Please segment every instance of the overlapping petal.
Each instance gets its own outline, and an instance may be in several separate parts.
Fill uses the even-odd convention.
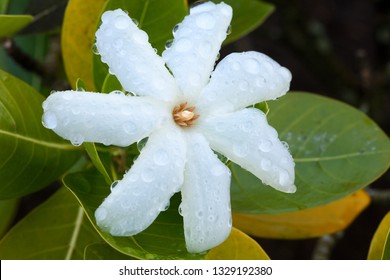
[[[116,76],[125,90],[143,96],[152,96],[160,100],[171,101],[176,98],[179,94],[178,88],[173,77],[165,67],[165,63],[161,57],[157,55],[148,41],[148,35],[144,31],[140,30],[128,15],[123,11],[117,8],[117,10],[105,12],[102,17],[102,23],[96,34],[96,46],[103,62],[107,63],[111,73]]]
[[[44,125],[48,128],[53,130],[59,135],[76,145],[80,145],[84,142],[97,142],[107,145],[128,146],[133,143],[146,137],[153,131],[162,126],[165,121],[170,118],[170,111],[160,101],[147,97],[131,97],[119,92],[115,92],[108,94],[102,94],[90,92],[64,91],[62,92],[56,92],[50,95],[43,104],[44,112],[42,119]]]
[[[213,149],[223,154],[242,167],[255,175],[265,183],[282,192],[291,193],[295,192],[296,188],[294,184],[295,175],[294,170],[294,161],[287,148],[278,138],[276,130],[268,125],[265,114],[257,109],[251,108],[242,110],[232,113],[208,118],[199,122],[198,127],[204,134]]]
[[[183,178],[186,155],[186,145],[184,136],[178,127],[172,125],[169,125],[157,131],[150,136],[146,145],[130,170],[125,175],[122,180],[117,182],[113,187],[111,193],[98,208],[95,213],[95,217],[98,225],[104,230],[115,236],[130,236],[139,233],[148,227],[155,219],[161,211],[164,211],[169,204],[169,200],[174,193],[179,191],[183,182]]]
[[[196,105],[200,114],[205,113],[216,114],[232,112],[263,101],[275,99],[285,94],[289,89],[291,78],[291,74],[288,69],[279,65],[279,64],[267,56],[261,53],[252,51],[241,53],[233,53],[224,58],[217,66],[211,77],[210,82],[203,90]]]
[[[215,61],[223,41],[227,35],[226,33],[232,17],[232,11],[231,7],[223,3],[215,4],[211,2],[206,2],[191,8],[190,13],[174,30],[174,40],[171,46],[163,52],[163,57],[174,76],[181,90],[186,97],[189,98],[198,96],[202,88],[208,83],[210,75],[214,67]]]
[[[185,177],[184,184],[181,191],[182,197],[181,210],[183,217],[186,245],[189,252],[197,253],[205,251],[218,245],[224,241],[229,235],[232,225],[231,221],[230,198],[230,171],[217,157],[210,148],[208,143],[202,134],[194,133],[190,133],[186,135],[188,148],[187,153],[187,162],[185,170]]]

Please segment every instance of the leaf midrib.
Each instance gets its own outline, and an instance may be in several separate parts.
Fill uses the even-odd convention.
[[[0,129],[0,135],[2,134],[8,136],[24,141],[33,143],[42,146],[49,148],[59,149],[66,150],[78,150],[82,148],[78,147],[68,144],[63,144],[51,142],[35,139],[30,137],[15,133],[7,131]]]
[[[302,158],[294,158],[295,163],[296,162],[312,162],[325,161],[338,160],[361,156],[369,156],[386,153],[390,152],[390,150],[383,150],[379,151],[375,151],[357,152],[332,156],[326,156]]]

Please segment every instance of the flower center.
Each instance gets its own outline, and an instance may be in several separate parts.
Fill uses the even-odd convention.
[[[172,112],[173,118],[177,125],[185,127],[194,125],[195,120],[199,118],[200,115],[194,113],[195,108],[194,106],[188,107],[187,106],[188,102],[184,102],[180,104],[176,106],[175,106]]]

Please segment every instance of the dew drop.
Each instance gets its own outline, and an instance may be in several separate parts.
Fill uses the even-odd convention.
[[[288,150],[289,150],[289,144],[287,142],[283,141],[282,142],[283,146]]]
[[[234,71],[239,71],[240,69],[240,63],[239,62],[235,62],[231,65],[233,66],[231,66]]]
[[[165,45],[165,49],[167,49],[171,48],[172,45],[174,40],[173,39],[169,39],[171,40],[166,41]]]
[[[209,215],[208,218],[209,221],[211,222],[215,221],[215,216],[213,215]]]
[[[57,118],[54,112],[48,111],[47,112],[46,111],[42,117],[42,122],[43,126],[49,129],[54,129],[56,128],[58,123]]]
[[[182,204],[180,204],[178,208],[178,211],[181,216],[183,216]]]
[[[271,169],[272,165],[270,160],[266,158],[263,158],[261,161],[261,168],[265,171],[269,171]]]
[[[246,81],[241,81],[239,85],[239,89],[242,91],[247,91],[249,88],[249,83]]]
[[[220,53],[218,52],[216,56],[215,61],[218,61],[220,58]]]
[[[227,29],[226,34],[229,35],[232,33],[232,27],[230,24]]]
[[[116,49],[121,49],[123,46],[123,40],[120,38],[119,38],[113,41],[113,47]]]
[[[64,92],[62,95],[63,99],[66,100],[72,100],[74,96],[71,92]],[[79,90],[78,87],[77,90]]]
[[[190,9],[192,9],[203,4],[207,3],[209,1],[207,0],[197,0],[199,1],[195,1],[190,7]]]
[[[236,156],[241,157],[245,157],[247,155],[249,151],[248,152],[248,147],[244,144],[237,144],[233,146],[233,151]]]
[[[154,181],[155,177],[155,174],[153,170],[149,168],[145,170],[144,170],[141,175],[143,181],[147,183],[149,183],[153,181]]]
[[[77,115],[80,114],[80,109],[77,105],[77,107],[72,107],[71,111],[73,115]]]
[[[168,210],[170,206],[170,202],[168,200],[168,203],[164,206],[165,207],[160,210],[162,211],[164,211]]]
[[[196,212],[196,216],[199,220],[200,219],[203,217],[203,211],[200,210]]]
[[[174,37],[177,32],[180,26],[180,24],[177,24],[173,27],[172,31],[172,35],[173,33]]]
[[[71,141],[72,145],[76,146],[80,146],[84,141],[84,137],[83,136],[79,134],[80,135],[75,135],[73,139],[71,139]]]
[[[178,52],[185,52],[189,51],[192,47],[192,44],[190,40],[185,38],[182,38],[178,40],[175,45],[175,50]]]
[[[111,192],[112,192],[114,188],[118,185],[119,181],[117,180],[118,181],[114,181],[110,186],[110,188]]]
[[[124,92],[123,92],[119,90],[115,90],[113,91],[112,91],[108,94],[112,95],[116,95],[121,96],[119,95],[124,95]]]
[[[97,43],[93,44],[92,49],[93,54],[98,55],[99,55],[99,53],[98,48],[96,44]]]
[[[114,20],[114,26],[118,29],[125,29],[129,27],[130,23],[127,16],[122,15],[118,15]]]
[[[262,139],[262,141],[261,139],[258,147],[260,151],[261,150],[263,152],[267,152],[271,151],[273,145],[271,141],[267,139]]]
[[[156,164],[162,166],[167,165],[169,162],[169,156],[167,152],[163,149],[160,149],[154,154],[153,159],[155,163]]]
[[[132,22],[137,26],[139,26],[139,21],[136,19],[135,18],[131,18]]]
[[[136,128],[137,128],[135,124],[133,122],[129,121],[125,122],[122,126],[122,127],[125,132],[126,133],[131,135],[135,133],[136,132]]]
[[[145,138],[137,142],[137,148],[140,153],[142,150],[145,146],[148,140],[148,137]]]
[[[195,22],[198,27],[204,29],[209,30],[214,28],[216,21],[214,17],[209,13],[202,13],[196,18]]]
[[[279,173],[279,181],[280,185],[285,186],[289,183],[290,177],[290,176],[287,171],[283,170]]]
[[[132,36],[134,41],[139,44],[146,44],[148,40],[148,36],[146,32],[139,30],[141,31],[134,32]]]
[[[222,154],[219,153],[215,151],[214,152],[217,156],[220,161],[225,164],[227,164],[229,160],[227,157]]]
[[[95,216],[96,220],[101,221],[105,220],[107,218],[108,212],[105,207],[99,207],[95,212]]]
[[[249,58],[244,61],[244,65],[243,65],[245,69],[248,73],[254,74],[258,74],[260,71],[260,65],[257,60],[253,59],[254,58]]]
[[[210,54],[212,51],[212,47],[210,43],[206,41],[203,41],[205,42],[199,44],[198,47],[199,54],[203,57],[207,58]]]
[[[251,121],[247,121],[243,123],[240,126],[241,130],[245,132],[250,132],[252,130],[253,126],[253,122]]]

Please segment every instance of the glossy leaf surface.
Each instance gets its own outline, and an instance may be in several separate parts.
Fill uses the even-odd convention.
[[[30,23],[33,19],[34,18],[30,15],[0,15],[0,38],[7,37],[9,37],[13,35],[17,32],[22,29]]]
[[[0,159],[0,199],[5,199],[19,197],[36,191],[46,186],[68,170],[81,154],[81,149],[73,146],[69,143],[56,135],[50,130],[43,127],[41,119],[43,112],[42,107],[43,97],[28,85],[7,73],[0,71],[0,105],[1,109],[0,120]]]
[[[0,259],[30,259],[39,260],[84,259],[84,250],[88,245],[102,242],[102,240],[91,225],[77,201],[67,188],[62,188],[51,197],[31,212],[9,231],[7,235],[0,241]]]

